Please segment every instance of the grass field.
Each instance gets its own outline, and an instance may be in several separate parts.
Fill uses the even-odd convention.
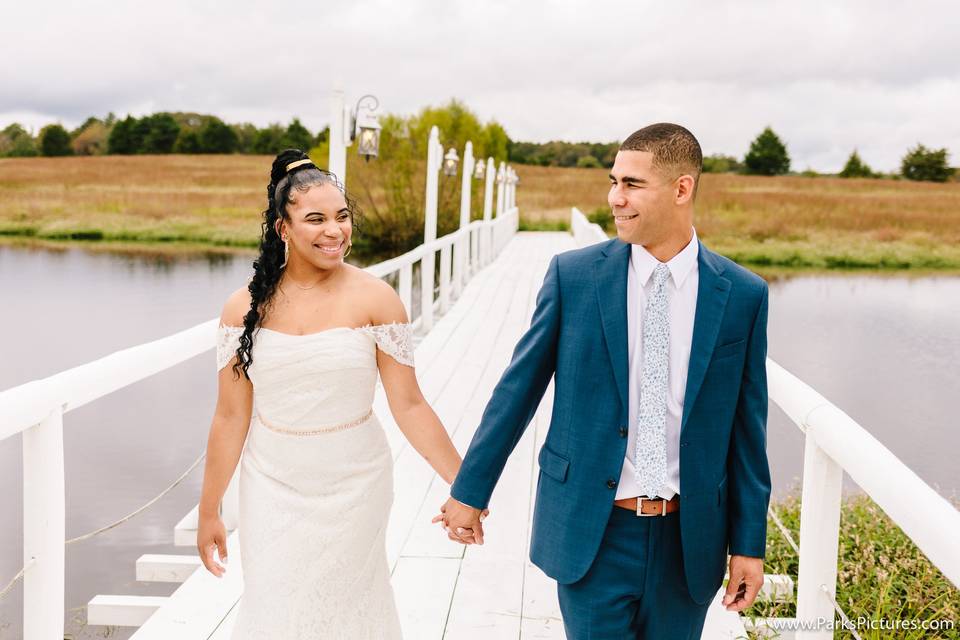
[[[896,638],[900,640],[918,640],[922,638],[960,638],[960,592],[923,554],[917,547],[868,496],[854,493],[842,502],[838,559],[838,574],[836,600],[852,620],[862,617],[872,620],[903,621],[954,621],[954,629],[936,631],[919,629],[883,630],[858,629],[864,639]],[[772,521],[768,525],[767,550],[764,571],[768,574],[784,574],[798,580],[798,556]],[[775,511],[795,541],[799,544],[800,501],[795,494],[774,505]],[[794,617],[797,603],[794,599],[784,603],[758,602],[744,612],[748,617]],[[849,632],[835,631],[834,638],[851,638]]]
[[[0,240],[36,244],[82,242],[91,248],[167,250],[248,250],[256,247],[270,160],[267,156],[165,156],[0,159]],[[702,178],[695,219],[698,235],[713,248],[748,266],[795,268],[960,269],[960,183],[935,184],[888,180],[847,180],[832,178],[778,177],[774,178],[708,174]],[[564,228],[572,205],[601,221],[606,214],[607,170],[549,168],[519,165],[518,203],[524,228]],[[382,217],[387,209],[376,161],[364,165],[351,155],[348,182],[366,210]]]

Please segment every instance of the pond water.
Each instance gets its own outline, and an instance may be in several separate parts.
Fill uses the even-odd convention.
[[[771,281],[769,355],[841,407],[946,497],[960,488],[960,469],[954,460],[958,451],[958,421],[953,403],[960,394],[960,276],[886,276],[849,274],[801,275]],[[61,371],[126,347],[165,336],[218,315],[227,296],[249,278],[251,258],[241,256],[161,258],[86,252],[80,249],[39,251],[0,246],[0,286],[7,311],[0,319],[0,390]],[[83,534],[128,513],[161,491],[203,452],[217,392],[212,353],[206,353],[183,364],[72,412],[65,417],[67,537]],[[172,547],[173,525],[197,502],[203,471],[197,470],[163,500],[128,523],[90,540],[67,547],[67,631],[77,638],[104,637],[103,627],[82,628],[86,603],[96,594],[169,595],[177,585],[136,583],[134,576],[135,559],[144,553],[191,553],[191,549]],[[5,523],[0,530],[0,588],[22,567],[22,471],[20,435],[0,441],[0,509]],[[777,496],[797,485],[802,466],[803,441],[799,430],[772,404],[768,432],[768,450]],[[0,602],[0,639],[21,637],[22,588],[20,584]],[[109,636],[126,639],[134,630],[121,627]]]

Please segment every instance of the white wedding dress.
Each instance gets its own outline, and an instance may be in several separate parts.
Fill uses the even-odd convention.
[[[233,640],[393,639],[401,636],[385,549],[385,534],[393,498],[393,460],[386,436],[372,408],[378,374],[376,351],[378,347],[403,365],[414,366],[410,324],[390,324],[351,328],[343,327],[299,336],[260,328],[254,335],[249,373],[254,392],[253,414],[240,466],[239,529],[244,588],[232,636]],[[230,363],[238,346],[242,327],[218,328],[218,370]]]

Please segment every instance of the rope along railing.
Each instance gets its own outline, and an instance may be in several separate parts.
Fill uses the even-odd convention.
[[[851,633],[856,640],[862,640],[861,636],[857,633],[849,617],[832,595],[831,590],[824,584],[819,585],[820,590],[824,592],[843,621],[846,629]],[[794,551],[799,559],[800,548],[790,532],[771,506],[768,510],[768,515],[779,530],[788,544]]]
[[[68,545],[89,539],[108,531],[133,518],[151,507],[181,483],[205,458],[205,453],[199,456],[174,482],[164,489],[160,493],[140,507],[119,519],[94,531],[66,540],[63,544]],[[23,576],[26,569],[36,561],[31,558],[0,592],[0,599],[7,595],[13,587]]]

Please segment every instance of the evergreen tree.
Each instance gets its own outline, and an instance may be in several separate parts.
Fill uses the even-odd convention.
[[[180,133],[180,126],[169,113],[159,113],[143,118],[145,134],[139,149],[139,153],[156,154],[166,154],[172,151]]]
[[[927,148],[921,144],[914,148],[910,149],[902,159],[901,172],[904,177],[913,180],[922,181],[945,182],[953,175],[954,171],[948,164],[948,153],[946,148],[936,150]]]
[[[72,149],[70,145],[70,135],[62,125],[58,124],[51,124],[41,129],[38,137],[42,155],[49,157],[72,155]]]
[[[284,143],[285,130],[281,125],[273,123],[258,131],[254,139],[253,147],[254,153],[270,155],[275,155],[285,148]]]
[[[179,154],[194,154],[201,153],[201,147],[197,131],[189,128],[181,128],[180,132],[173,148],[173,152]]]
[[[198,133],[198,140],[201,153],[233,153],[236,149],[238,141],[237,136],[233,129],[218,118],[214,117],[210,117],[201,127]]]
[[[318,146],[325,143],[329,142],[329,125],[318,132],[314,140],[314,146]]]
[[[251,123],[243,123],[230,125],[237,137],[237,152],[245,154],[254,153],[254,144],[258,131],[257,127]]]
[[[842,170],[838,175],[843,178],[866,178],[873,177],[873,172],[869,166],[863,162],[855,149],[851,154]]]
[[[141,141],[141,135],[140,124],[138,120],[129,115],[127,117],[116,122],[111,130],[108,140],[108,154],[122,154],[127,155],[137,153],[140,147]]]
[[[785,146],[778,136],[770,127],[766,127],[751,144],[749,150],[744,159],[744,163],[747,173],[757,175],[766,175],[770,176],[788,173],[790,166],[790,159]]]
[[[285,131],[282,144],[286,148],[295,148],[303,151],[307,151],[312,147],[313,135],[301,123],[298,118],[294,118]]]

